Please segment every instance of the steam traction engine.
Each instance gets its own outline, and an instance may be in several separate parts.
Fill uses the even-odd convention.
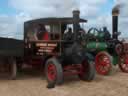
[[[103,29],[104,30],[99,30],[95,28],[90,28],[88,32],[85,36],[85,40],[87,43],[88,44],[84,47],[93,54],[95,58],[95,64],[96,70],[99,74],[106,75],[110,73],[112,68],[112,64],[116,65],[118,64],[120,69],[124,72],[128,73],[128,54],[127,52],[128,48],[127,44],[122,41],[118,39],[118,37],[120,34],[118,31],[118,19],[119,11],[118,9],[114,9],[112,12],[112,23],[113,27],[112,27],[113,29],[112,36],[105,26]]]
[[[78,37],[79,37],[78,33],[79,29],[79,23],[82,23],[87,22],[86,20],[82,19],[79,18],[79,11],[73,11],[73,18],[69,17],[70,18],[46,18],[34,20],[29,21],[25,22],[24,27],[25,28],[24,33],[25,53],[24,62],[26,62],[29,64],[37,64],[41,63],[37,61],[40,61],[45,67],[45,72],[47,79],[48,83],[61,84],[63,83],[63,80],[64,76],[71,75],[78,75],[81,80],[85,80],[88,81],[93,80],[93,79],[95,75],[95,70],[93,61],[85,54],[87,53],[85,50],[81,41]],[[39,24],[46,27],[49,35],[49,39],[47,40],[37,40],[32,38],[36,35],[34,35],[34,29],[33,28]],[[68,25],[72,26],[73,30],[72,34],[73,34],[70,40],[68,39],[63,38],[64,34],[65,34],[64,31],[65,30],[67,25]]]

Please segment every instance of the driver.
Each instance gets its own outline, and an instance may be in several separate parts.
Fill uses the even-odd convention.
[[[67,32],[65,33],[63,38],[65,39],[63,40],[71,40],[72,38],[72,29],[73,28],[69,27]]]
[[[85,36],[86,32],[83,28],[81,28],[80,24],[79,26],[79,30],[77,35],[78,35],[79,40],[83,40]]]
[[[39,23],[38,28],[36,33],[35,31],[37,39],[40,40],[49,40],[49,36],[48,32],[45,27],[44,25],[40,24]]]
[[[107,27],[103,27],[103,32],[106,34],[104,36],[105,40],[109,40],[111,37],[111,35],[108,30]]]

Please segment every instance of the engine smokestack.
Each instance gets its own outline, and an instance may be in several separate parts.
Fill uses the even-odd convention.
[[[119,11],[119,7],[121,6],[118,5],[114,7],[112,11],[112,38],[114,39],[118,39],[118,16],[120,12]]]
[[[76,40],[78,31],[79,31],[79,23],[80,15],[80,11],[78,10],[74,10],[73,13],[73,31],[75,36],[74,37],[75,41]]]

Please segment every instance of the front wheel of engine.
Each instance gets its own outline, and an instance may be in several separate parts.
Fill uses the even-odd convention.
[[[112,70],[112,61],[110,55],[106,52],[102,51],[104,52],[100,52],[96,55],[95,60],[95,65],[97,73],[101,75],[108,75]]]
[[[56,58],[51,58],[47,60],[45,67],[45,73],[48,83],[52,83],[57,84],[59,85],[63,83],[63,71],[62,66]]]

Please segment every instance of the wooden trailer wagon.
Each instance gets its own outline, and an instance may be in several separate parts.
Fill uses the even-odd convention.
[[[19,40],[7,38],[4,38],[0,37],[0,45],[1,43],[0,48],[0,58],[2,65],[3,65],[5,66],[0,68],[3,69],[1,68],[7,69],[9,70],[7,70],[9,74],[9,78],[11,79],[15,79],[17,71],[17,69],[19,58],[23,58],[24,54],[24,44],[23,40]],[[6,67],[8,68],[5,68]]]

